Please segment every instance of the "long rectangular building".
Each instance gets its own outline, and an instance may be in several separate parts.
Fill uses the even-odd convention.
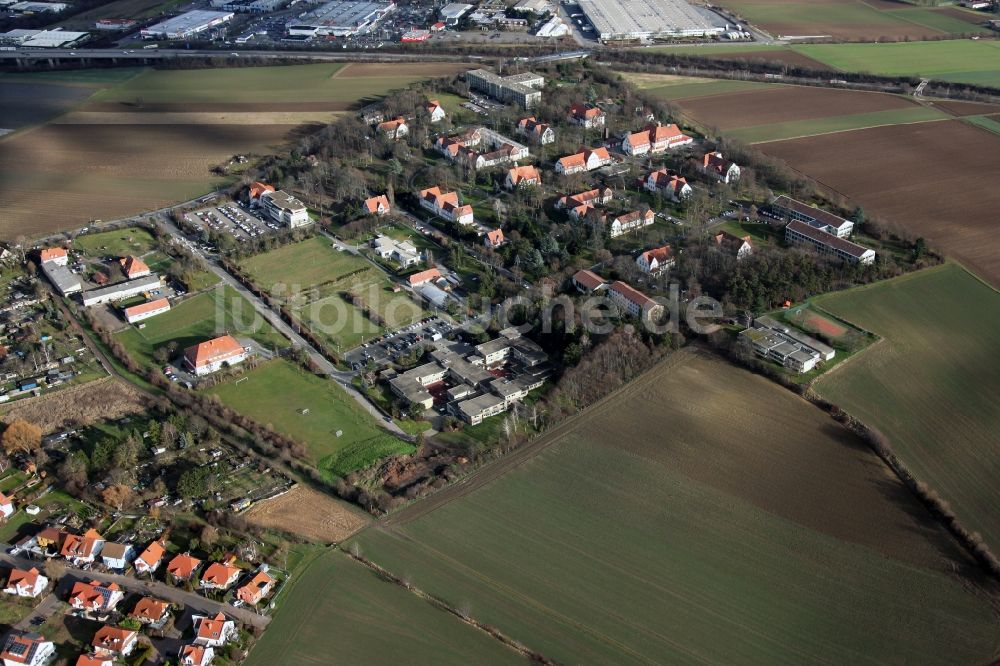
[[[579,0],[578,4],[592,24],[602,42],[645,40],[658,38],[721,35],[726,29],[726,21],[707,10],[694,6],[683,0]]]
[[[82,304],[87,307],[111,302],[117,302],[150,291],[159,289],[162,281],[158,275],[153,274],[136,279],[126,281],[100,288],[89,290],[82,293]]]
[[[529,72],[503,77],[487,70],[479,69],[466,72],[465,77],[471,88],[484,93],[502,102],[515,103],[526,109],[538,105],[541,100],[541,92],[540,88],[544,87],[545,79],[541,75]]]
[[[192,10],[180,15],[155,24],[140,31],[141,37],[145,39],[183,39],[194,35],[231,20],[234,16],[234,12],[226,11]]]
[[[395,3],[370,0],[331,0],[287,23],[286,30],[290,36],[347,36],[370,32],[378,22],[395,9]]]
[[[785,238],[787,242],[795,244],[806,244],[811,245],[821,253],[838,257],[850,263],[870,264],[874,262],[876,255],[875,251],[816,228],[804,222],[797,220],[793,220],[785,227]]]
[[[773,212],[781,216],[785,216],[790,220],[797,220],[803,222],[815,228],[837,236],[843,238],[849,237],[853,230],[854,223],[830,212],[804,203],[781,194],[770,205]]]

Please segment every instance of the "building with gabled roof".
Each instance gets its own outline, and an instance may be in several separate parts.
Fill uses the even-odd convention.
[[[799,220],[792,220],[785,228],[785,240],[791,244],[803,244],[810,245],[822,254],[837,257],[849,263],[870,264],[874,262],[876,255],[875,251],[840,237],[834,234],[823,231]]]
[[[508,170],[506,174],[504,185],[506,189],[511,190],[521,187],[537,186],[541,184],[541,177],[537,168],[532,165],[526,165],[524,166],[516,166]]]
[[[626,283],[621,281],[615,281],[610,284],[608,292],[611,299],[623,312],[633,317],[640,317],[647,316],[656,318],[662,310],[662,306],[645,294]]]
[[[410,286],[415,287],[438,279],[442,277],[441,272],[436,268],[429,268],[429,269],[410,275],[407,279]]]
[[[136,647],[139,633],[133,630],[109,625],[105,625],[95,633],[91,644],[98,654],[104,653],[127,657]]]
[[[119,261],[123,275],[130,280],[151,275],[151,270],[147,264],[137,257],[131,255],[129,256],[120,258]]]
[[[604,288],[607,284],[605,280],[595,273],[589,270],[583,269],[576,272],[572,277],[572,282],[578,291],[585,293],[592,293]]]
[[[220,647],[236,637],[237,630],[235,622],[227,618],[222,612],[212,617],[194,615],[193,620],[196,633],[195,644],[213,648]]]
[[[251,205],[255,205],[259,203],[260,197],[265,193],[270,192],[274,192],[275,188],[272,186],[262,182],[256,181],[249,186],[248,191],[248,200]]]
[[[200,645],[187,645],[182,647],[179,653],[179,660],[180,666],[208,666],[214,658],[214,648]]]
[[[165,544],[161,541],[152,541],[134,562],[134,567],[137,574],[152,573],[158,569],[162,562],[166,553]]]
[[[692,143],[694,139],[683,133],[676,124],[656,124],[647,126],[638,132],[626,134],[622,141],[621,147],[624,153],[633,156],[649,154],[657,154]]]
[[[660,168],[649,173],[643,184],[646,190],[654,193],[658,193],[674,201],[680,201],[691,195],[693,191],[686,179],[670,169]]]
[[[484,237],[484,245],[489,248],[495,249],[501,246],[504,242],[505,238],[502,229],[498,228],[487,232]]]
[[[555,141],[555,133],[552,127],[548,124],[537,121],[533,115],[519,120],[517,127],[518,133],[529,138],[529,140],[540,145],[546,145]]]
[[[655,214],[650,208],[643,211],[634,211],[614,217],[609,225],[609,235],[614,238],[653,224],[655,220]]]
[[[50,248],[44,248],[41,250],[39,255],[40,263],[50,262],[60,266],[66,266],[68,263],[68,252],[65,248],[57,247]]]
[[[108,569],[115,570],[125,570],[135,557],[135,549],[131,544],[125,543],[117,543],[111,542],[104,545],[101,551],[101,557],[104,564]]]
[[[78,656],[75,666],[113,666],[114,662],[110,654],[96,654],[85,654]]]
[[[201,565],[201,560],[186,553],[177,555],[167,564],[167,572],[175,581],[180,582],[186,581],[191,579]]]
[[[91,528],[82,535],[71,534],[67,535],[61,549],[60,554],[75,565],[93,562],[104,546],[105,540],[97,531]]]
[[[579,125],[585,128],[603,127],[606,122],[606,114],[603,110],[596,106],[578,103],[571,106],[568,113],[568,119],[571,123]]]
[[[88,290],[82,293],[81,298],[84,306],[89,307],[106,303],[118,302],[148,292],[158,290],[162,287],[161,278],[153,273],[133,280],[128,280],[98,288]]]
[[[436,123],[446,118],[446,113],[439,100],[430,100],[424,104],[424,110],[427,114],[431,123]]]
[[[227,589],[237,581],[241,573],[241,569],[232,565],[231,563],[220,562],[210,563],[201,576],[200,586],[205,589]]]
[[[794,221],[802,222],[818,230],[835,235],[840,238],[848,238],[853,231],[854,223],[827,211],[791,198],[785,195],[780,195],[770,203],[771,212],[776,215]]]
[[[600,147],[593,149],[583,148],[577,153],[560,158],[555,165],[556,172],[565,175],[570,175],[590,171],[610,164],[614,161],[605,147]]]
[[[217,371],[226,366],[231,366],[242,362],[248,357],[248,352],[236,339],[229,335],[225,335],[188,347],[184,352],[184,364],[195,376],[203,376]]]
[[[380,216],[388,214],[391,212],[390,202],[385,194],[371,197],[364,201],[364,208],[366,213],[370,215],[376,215]]]
[[[613,191],[609,188],[595,188],[590,190],[571,195],[564,196],[557,200],[555,205],[556,209],[565,210],[571,219],[578,220],[584,217],[598,206],[610,202],[613,197]]]
[[[15,507],[13,501],[4,493],[0,492],[0,515],[4,518],[9,518],[15,511]]]
[[[18,630],[12,630],[5,638],[0,649],[0,658],[4,666],[43,666],[51,662],[55,656],[55,646],[51,641],[47,641],[44,636],[33,632]]]
[[[669,244],[642,252],[636,259],[636,264],[640,271],[647,274],[655,275],[673,266],[675,262],[671,246]]]
[[[236,594],[237,599],[249,605],[255,605],[268,596],[273,588],[275,580],[264,571],[259,571],[246,583],[237,589]]]
[[[377,126],[378,133],[382,134],[391,139],[397,140],[408,135],[410,129],[404,117],[398,117],[397,118],[379,123]]]
[[[170,606],[169,602],[149,597],[144,597],[137,602],[135,606],[129,614],[129,617],[133,618],[144,624],[157,624],[163,621],[169,613]]]
[[[36,598],[47,588],[48,580],[37,568],[33,567],[27,570],[15,568],[11,570],[3,593],[29,598]]]
[[[124,598],[124,594],[119,586],[115,583],[106,584],[96,580],[92,580],[88,582],[76,582],[71,590],[68,602],[75,609],[90,612],[106,612],[114,610],[120,601]]]
[[[733,162],[724,158],[723,154],[718,151],[704,153],[702,161],[702,170],[709,175],[724,183],[729,184],[739,180],[741,172],[740,167]]]
[[[440,187],[434,186],[419,191],[419,199],[421,207],[447,220],[464,225],[470,225],[474,223],[474,214],[471,205],[460,205],[458,192],[442,192]]]
[[[736,257],[737,260],[741,260],[752,254],[753,248],[751,237],[747,235],[740,237],[726,231],[722,231],[714,236],[714,240],[719,248],[726,253]]]
[[[131,324],[138,322],[169,311],[171,307],[169,300],[165,297],[163,297],[125,308],[123,311],[126,321]]]

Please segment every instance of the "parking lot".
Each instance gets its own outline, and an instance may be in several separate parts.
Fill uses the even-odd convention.
[[[249,239],[259,237],[271,231],[277,230],[281,227],[272,221],[262,219],[240,204],[234,203],[226,203],[185,214],[187,220],[206,229],[230,233],[240,242],[245,242]]]
[[[409,353],[413,347],[445,338],[453,335],[456,327],[439,317],[431,316],[394,332],[388,333],[346,353],[345,360],[355,371],[370,363],[380,366],[387,365],[401,355]]]

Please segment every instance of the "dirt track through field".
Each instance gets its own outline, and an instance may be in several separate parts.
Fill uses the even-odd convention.
[[[763,150],[864,207],[867,212],[881,217],[913,237],[926,237],[932,246],[955,258],[996,287],[1000,287],[1000,255],[996,240],[1000,227],[1000,188],[996,187],[1000,166],[1000,135],[956,120],[879,127],[762,144]]]

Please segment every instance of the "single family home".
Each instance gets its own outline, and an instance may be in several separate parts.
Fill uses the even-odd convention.
[[[48,584],[48,578],[41,574],[37,568],[33,567],[27,570],[14,568],[11,572],[4,590],[5,593],[22,597],[35,598],[39,596],[46,588]]]
[[[195,644],[213,648],[220,647],[229,641],[235,638],[237,631],[235,622],[226,618],[221,612],[213,617],[194,615],[193,620],[196,633]]]

